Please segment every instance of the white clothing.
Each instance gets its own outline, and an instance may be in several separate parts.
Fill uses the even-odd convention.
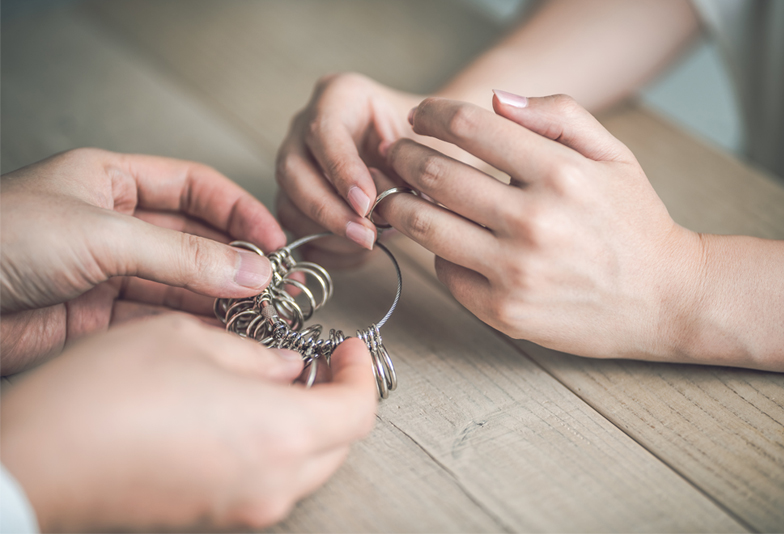
[[[35,513],[22,488],[4,466],[0,466],[0,534],[35,533],[39,532]]]

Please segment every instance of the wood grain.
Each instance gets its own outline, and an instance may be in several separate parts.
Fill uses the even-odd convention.
[[[781,488],[781,382],[777,375],[758,373],[723,375],[724,370],[682,372],[683,367],[586,360],[524,344],[514,346],[458,307],[415,262],[405,263],[405,301],[383,333],[401,374],[401,388],[381,406],[377,430],[354,450],[345,466],[327,486],[304,501],[277,530],[330,531],[445,530],[686,531],[780,530]],[[290,114],[303,104],[321,65],[360,69],[407,89],[428,90],[494,35],[467,11],[430,2],[422,17],[412,2],[380,3],[382,10],[350,9],[351,2],[296,2],[232,3],[225,10],[206,3],[111,3],[93,4],[89,11],[60,13],[3,30],[3,157],[22,162],[62,147],[92,144],[205,159],[268,200],[272,188],[271,160]],[[329,325],[357,328],[390,300],[394,284],[376,274],[389,268],[377,259],[362,271],[337,275],[341,290],[324,319]],[[647,114],[628,109],[607,123],[630,146],[646,147]],[[671,157],[667,136],[679,133],[664,126],[665,136],[650,141],[663,150],[650,158]],[[689,211],[670,208],[677,220],[687,224]],[[346,30],[360,18],[363,40]],[[757,222],[760,231],[777,227],[775,209],[772,223]],[[395,31],[404,55],[382,51],[395,46]],[[750,210],[770,194],[765,192],[749,200]],[[67,128],[60,122],[71,115],[79,127]],[[18,56],[7,64],[9,49]],[[460,53],[446,53],[454,43]]]

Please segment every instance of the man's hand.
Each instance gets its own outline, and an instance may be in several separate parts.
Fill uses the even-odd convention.
[[[301,355],[290,351],[277,351],[207,326],[179,313],[142,320],[87,338],[3,391],[0,440],[3,464],[21,484],[34,507],[42,531],[195,530],[259,529],[283,518],[297,500],[319,487],[345,459],[351,443],[367,434],[373,426],[377,395],[369,354],[360,340],[350,339],[341,344],[332,357],[332,380],[309,389],[291,383],[302,371]]]
[[[171,308],[197,313],[211,314],[211,297],[246,297],[258,293],[268,284],[271,272],[268,261],[253,253],[234,249],[224,244],[235,238],[250,241],[269,251],[285,244],[285,235],[263,205],[229,179],[209,167],[196,163],[150,156],[117,154],[95,149],[80,149],[60,154],[2,177],[2,258],[0,262],[0,287],[2,291],[2,374],[20,371],[63,349],[72,340],[90,332],[104,330],[110,322]]]

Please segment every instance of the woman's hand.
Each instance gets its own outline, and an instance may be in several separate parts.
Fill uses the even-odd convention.
[[[404,233],[436,254],[436,272],[458,301],[490,325],[514,337],[525,338],[554,349],[587,356],[721,364],[784,371],[784,276],[784,243],[741,236],[718,236],[693,233],[674,223],[631,152],[568,96],[527,99],[499,91],[492,102],[497,115],[472,105],[441,99],[429,99],[420,104],[412,117],[415,132],[455,144],[512,177],[509,185],[411,140],[400,140],[388,150],[387,163],[395,174],[445,207],[441,207],[410,195],[394,195],[379,206],[379,214]],[[376,174],[380,190],[393,185],[384,175]]]
[[[2,329],[3,375],[20,371],[59,351],[76,337],[106,328],[110,322],[159,311],[163,307],[211,315],[211,297],[245,297],[259,293],[268,282],[271,273],[268,261],[253,253],[234,249],[224,244],[233,239],[248,240],[270,251],[285,244],[285,235],[263,205],[223,175],[204,165],[159,157],[117,154],[95,149],[77,149],[8,174],[2,177],[2,258],[0,262],[0,282],[2,290]]]
[[[367,434],[374,424],[377,393],[369,356],[361,340],[348,339],[332,355],[332,382],[316,384],[311,390],[290,383],[303,369],[300,355],[291,351],[277,351],[204,325],[180,313],[133,322],[79,342],[56,359],[38,368],[3,392],[1,446],[3,464],[22,485],[35,510],[42,531],[199,530],[258,529],[284,518],[295,502],[324,483],[346,457],[351,443]]]
[[[395,91],[358,74],[339,74],[326,77],[318,82],[308,105],[293,119],[291,128],[278,153],[276,176],[281,188],[277,210],[283,225],[298,235],[314,233],[327,229],[339,236],[344,236],[360,246],[337,239],[319,240],[313,253],[328,252],[346,258],[342,261],[332,256],[332,263],[355,263],[363,257],[358,253],[363,249],[371,249],[376,237],[375,227],[365,217],[376,196],[376,190],[367,166],[384,166],[384,160],[379,154],[379,144],[388,144],[397,139],[415,136],[406,118],[412,107],[418,104],[422,97]]]

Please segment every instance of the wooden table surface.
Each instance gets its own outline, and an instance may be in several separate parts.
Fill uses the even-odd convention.
[[[399,309],[383,332],[397,368],[401,386],[380,406],[374,433],[354,447],[346,463],[325,486],[303,501],[274,531],[710,531],[784,531],[784,375],[739,369],[578,358],[508,338],[490,329],[457,304],[434,279],[430,255],[402,240],[394,246],[403,267],[404,295]],[[424,92],[434,89],[471,57],[498,38],[499,30],[460,3],[448,0],[359,2],[355,0],[185,1],[78,2],[2,20],[2,169],[4,173],[63,149],[89,145],[125,152],[144,152],[205,161],[227,174],[271,206],[274,193],[274,155],[293,113],[303,106],[318,75],[337,70],[355,70],[402,89]],[[602,117],[608,128],[634,151],[676,221],[694,230],[784,239],[784,189],[773,179],[698,141],[632,103]],[[353,330],[385,311],[394,293],[394,278],[386,259],[378,257],[358,271],[336,273],[336,298],[322,318],[324,323]]]

